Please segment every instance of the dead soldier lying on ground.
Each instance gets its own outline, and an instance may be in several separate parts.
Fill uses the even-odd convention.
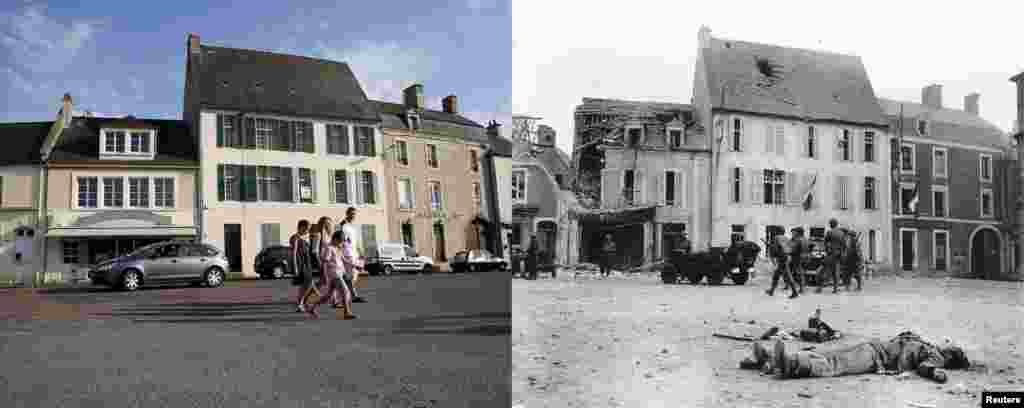
[[[770,349],[767,342],[753,343],[753,356],[743,359],[739,368],[750,369],[761,369],[766,373],[774,372],[781,378],[832,377],[872,373],[891,375],[914,371],[920,376],[944,384],[948,379],[945,369],[967,369],[971,365],[961,348],[953,345],[937,346],[925,341],[919,336],[911,332],[904,332],[886,342],[875,340],[837,349],[825,351],[806,349],[795,352],[786,352],[784,343],[780,340],[776,340]]]

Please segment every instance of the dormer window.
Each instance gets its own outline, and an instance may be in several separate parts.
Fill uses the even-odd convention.
[[[674,148],[678,148],[682,147],[685,143],[683,135],[683,130],[679,128],[668,128],[669,142],[670,146]]]
[[[638,126],[636,127],[628,127],[626,130],[627,135],[626,142],[627,146],[634,147],[638,147],[642,143],[643,137],[643,128]]]
[[[105,129],[100,132],[100,154],[101,158],[122,160],[127,159],[151,159],[155,152],[155,138],[156,134],[155,130],[149,129]]]
[[[407,115],[409,128],[412,130],[416,130],[420,128],[420,119],[418,115],[414,113],[408,113]]]
[[[921,119],[917,121],[917,131],[920,136],[927,136],[928,134],[929,127],[928,126],[928,122],[925,120]]]

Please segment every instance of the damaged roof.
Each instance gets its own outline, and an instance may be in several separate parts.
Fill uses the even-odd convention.
[[[0,165],[36,164],[41,163],[40,149],[52,126],[52,121],[32,122],[0,123],[0,139],[4,147],[0,151]]]
[[[704,51],[703,64],[707,80],[708,93],[712,107],[717,109],[800,118],[806,120],[835,121],[876,126],[888,126],[887,122],[877,101],[865,68],[859,56],[749,42],[710,38]]]
[[[50,160],[55,162],[66,161],[73,162],[99,160],[100,142],[99,132],[103,128],[115,127],[120,128],[148,128],[156,130],[156,151],[152,161],[130,161],[135,164],[143,164],[155,162],[195,165],[198,160],[197,140],[191,136],[187,122],[179,120],[122,118],[76,117],[72,119],[71,125],[63,130],[50,156]],[[104,160],[104,163],[116,162],[113,160]]]
[[[214,109],[223,109],[302,116],[357,120],[380,121],[375,105],[370,102],[347,63],[307,57],[252,50],[203,45],[201,51],[199,103],[204,107]]]
[[[1011,142],[1009,135],[997,126],[977,115],[966,112],[962,110],[943,108],[936,109],[919,103],[898,101],[884,98],[878,98],[879,103],[890,121],[894,137],[900,134],[899,117],[902,105],[903,124],[902,131],[904,136],[912,136],[984,147],[1003,148],[1010,146]],[[927,120],[929,131],[927,135],[922,136],[917,133],[916,124],[917,119]]]
[[[490,142],[485,133],[485,128],[476,122],[457,114],[450,114],[440,111],[425,109],[421,109],[417,112],[420,119],[420,126],[419,130],[444,137],[480,143]],[[381,117],[383,128],[404,129],[408,128],[407,117],[408,109],[403,104],[380,101],[371,101],[376,105]]]
[[[614,115],[641,113],[648,112],[654,114],[662,113],[660,114],[679,112],[685,114],[694,110],[693,105],[667,102],[643,101],[634,101],[614,99],[596,98],[586,97],[582,99],[582,104],[578,105],[575,110],[577,114],[586,112],[603,113]]]

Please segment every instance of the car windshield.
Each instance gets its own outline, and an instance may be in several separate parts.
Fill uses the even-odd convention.
[[[417,256],[416,252],[413,248],[406,246],[408,247],[404,247],[405,252],[406,256],[411,257],[415,257]]]
[[[161,247],[167,243],[155,243],[153,244],[147,245],[136,249],[128,254],[129,256],[148,255],[152,253],[157,248]]]
[[[478,251],[477,252],[477,256],[488,258],[492,257],[491,253],[487,250],[480,250]]]

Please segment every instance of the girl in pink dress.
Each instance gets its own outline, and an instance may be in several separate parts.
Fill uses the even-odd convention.
[[[344,306],[342,308],[344,319],[352,319],[356,318],[351,309],[351,297],[347,289],[342,280],[346,271],[347,264],[344,258],[342,246],[344,235],[342,231],[335,231],[332,235],[331,240],[329,245],[323,247],[320,258],[323,271],[322,276],[327,284],[327,291],[314,306],[309,309],[309,313],[315,317],[318,317],[317,308],[321,305],[331,300],[329,294],[337,290],[340,290],[345,300]]]

